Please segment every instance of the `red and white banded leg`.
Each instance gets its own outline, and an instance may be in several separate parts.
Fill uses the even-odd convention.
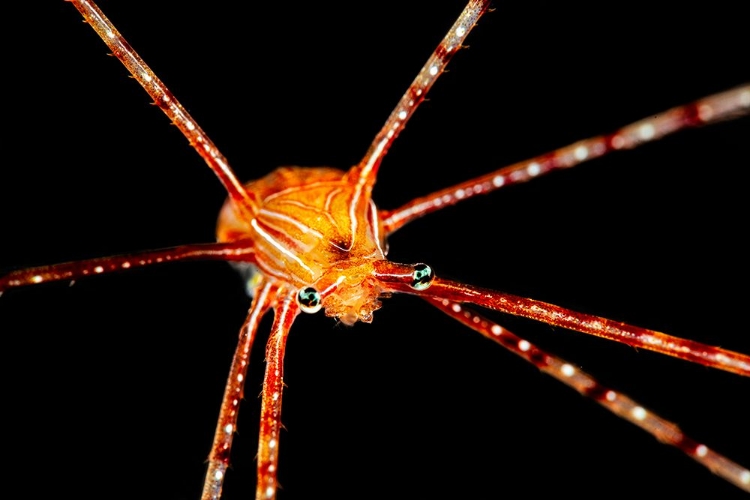
[[[750,493],[750,470],[736,463],[684,434],[677,425],[648,410],[629,397],[602,385],[595,379],[572,364],[542,350],[499,325],[465,308],[457,302],[433,297],[426,300],[440,310],[536,366],[542,371],[550,375],[585,396],[591,398],[611,412],[641,428],[655,437],[661,442],[677,448],[716,474],[742,489]]]
[[[271,306],[277,290],[271,283],[264,283],[256,288],[252,305],[240,332],[238,345],[233,358],[221,405],[220,413],[209,458],[209,464],[203,487],[202,500],[220,500],[224,479],[230,460],[230,455],[234,434],[237,429],[237,422],[240,404],[243,398],[244,388],[249,363],[250,351],[261,319]]]

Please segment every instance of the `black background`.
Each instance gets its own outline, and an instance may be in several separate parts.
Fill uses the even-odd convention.
[[[339,326],[322,315],[300,317],[289,337],[279,498],[448,496],[486,498],[568,493],[596,499],[611,492],[739,497],[741,493],[700,466],[414,298],[396,297],[385,304],[372,325]],[[229,360],[248,304],[238,277],[223,263],[192,263],[13,291],[0,299],[3,368],[5,484],[31,498],[53,491],[76,491],[76,497],[198,498]],[[392,260],[430,263],[439,274],[749,353],[747,326],[746,197],[742,177],[749,164],[748,118],[693,131],[465,203],[409,225],[390,239]],[[381,208],[392,208],[416,196],[748,81],[743,16],[714,1],[704,10],[654,10],[652,2],[632,2],[593,10],[570,3],[524,1],[524,7],[496,2],[497,11],[486,16],[396,144],[383,165],[375,196]],[[5,40],[4,167],[0,172],[1,270],[212,240],[216,216],[225,196],[209,170],[101,43],[70,4],[59,1],[4,7]],[[196,9],[177,2],[104,2],[100,5],[223,151],[242,180],[259,177],[280,165],[328,165],[345,168],[357,162],[394,105],[462,7],[462,2],[379,2],[365,10],[309,1],[245,7],[219,0]],[[688,434],[747,466],[750,462],[746,379],[528,321],[495,316],[509,328],[574,363],[680,425]],[[264,335],[253,357],[226,493],[228,499],[252,497]]]

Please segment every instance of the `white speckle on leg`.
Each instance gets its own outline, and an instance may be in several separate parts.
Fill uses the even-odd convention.
[[[639,137],[643,140],[649,140],[653,138],[655,134],[654,126],[650,123],[646,123],[639,126],[638,133]]]
[[[493,178],[493,185],[498,188],[504,185],[505,181],[504,177],[502,175],[498,175]]]
[[[697,447],[696,446],[695,454],[699,457],[705,457],[708,452],[708,448],[704,445],[702,444]]]
[[[541,166],[536,162],[531,162],[527,167],[527,172],[529,175],[533,177],[538,175],[541,171]]]
[[[575,368],[571,365],[566,363],[561,367],[561,371],[564,376],[569,377],[573,376],[575,373]]]
[[[742,484],[750,485],[750,470],[744,470],[740,475],[740,480]]]
[[[526,352],[531,348],[531,344],[527,341],[525,340],[521,340],[520,342],[519,340],[518,346],[521,351]]]
[[[224,429],[227,434],[231,434],[233,431],[233,425],[231,424],[227,424]]]
[[[643,408],[639,406],[636,407],[632,409],[632,413],[633,417],[637,420],[642,421],[646,418],[647,414],[647,411]]]
[[[606,400],[612,402],[616,400],[617,395],[615,391],[609,390],[605,395]]]
[[[576,148],[574,152],[574,156],[578,161],[582,161],[588,158],[589,152],[587,147],[582,145]]]

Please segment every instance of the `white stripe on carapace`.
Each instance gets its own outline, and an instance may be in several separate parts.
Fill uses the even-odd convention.
[[[380,239],[378,217],[377,208],[372,200],[370,200],[370,225],[372,229],[373,237],[378,250],[383,257],[385,253],[381,246]]]
[[[289,281],[289,274],[281,273],[276,270],[284,268],[284,263],[275,258],[271,257],[269,258],[276,264],[277,268],[271,268],[267,265],[265,261],[259,260],[255,264],[261,272],[269,277],[272,277],[282,281]],[[269,255],[267,251],[264,255],[264,257],[268,257]]]
[[[336,186],[341,184],[341,181],[331,180],[314,182],[301,186],[297,185],[292,187],[268,194],[265,198],[262,199],[262,203],[265,204],[276,199],[277,198],[282,197],[289,193],[297,193],[319,188],[324,187],[329,185]]]
[[[285,229],[276,225],[271,221],[264,219],[256,218],[258,225],[258,227],[262,227],[268,234],[275,233],[283,235],[293,248],[296,253],[301,254],[309,252],[318,244],[317,242],[313,243],[306,243],[303,241],[290,235]]]
[[[318,215],[326,218],[332,226],[337,226],[336,222],[331,213],[315,207],[306,204],[297,200],[282,200],[277,203],[281,204],[285,204],[297,207],[315,212]]]
[[[308,266],[303,263],[301,259],[285,248],[270,235],[261,229],[258,225],[255,219],[252,219],[250,223],[252,227],[256,230],[257,234],[261,237],[268,243],[285,255],[299,264],[303,268],[310,273],[312,279],[314,276],[314,272]]]
[[[320,239],[323,239],[323,234],[316,230],[315,230],[293,218],[285,214],[263,208],[258,213],[270,218],[275,219],[281,220],[289,223],[293,225],[299,229],[305,234],[311,234]]]
[[[335,189],[328,194],[324,203],[324,212],[328,217],[331,222],[333,226],[338,226],[331,214],[330,206],[333,202],[334,197],[338,195],[343,191],[339,188]],[[350,227],[352,231],[350,242],[348,247],[343,247],[333,242],[328,242],[333,246],[343,251],[348,252],[353,248],[355,237],[354,232],[353,232],[356,227],[356,220],[354,226],[355,227]],[[352,216],[351,207],[350,208],[350,217]]]
[[[338,195],[342,191],[340,187],[336,189],[332,190],[326,197],[324,204],[323,210],[327,212],[331,212],[330,207],[334,197]]]

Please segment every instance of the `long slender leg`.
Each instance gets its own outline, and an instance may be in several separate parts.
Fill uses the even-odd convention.
[[[365,155],[356,168],[352,170],[352,181],[357,181],[357,193],[363,193],[367,196],[374,186],[379,166],[390,146],[397,137],[438,78],[444,71],[451,58],[460,48],[471,30],[489,6],[489,0],[471,0],[464,9],[436,49],[422,68],[398,103],[373,141]]]
[[[275,287],[271,282],[263,283],[256,291],[254,299],[246,320],[240,331],[239,342],[233,358],[221,405],[220,413],[209,457],[209,463],[201,500],[218,500],[221,496],[223,481],[229,464],[232,443],[234,434],[237,428],[237,421],[240,403],[243,398],[244,387],[249,361],[250,352],[260,320],[270,307],[272,302],[275,298]]]
[[[464,309],[460,304],[447,299],[431,298],[426,300],[445,313],[538,367],[542,371],[550,375],[582,394],[593,399],[611,412],[645,430],[663,443],[674,446],[716,474],[746,491],[750,492],[750,471],[682,433],[677,425],[660,417],[626,396],[600,384],[591,376],[565,361],[542,350],[497,324],[471,311]]]
[[[147,251],[130,255],[114,256],[29,268],[11,272],[4,276],[0,276],[0,294],[7,289],[12,288],[49,282],[65,280],[74,280],[80,278],[158,264],[187,260],[215,260],[253,262],[255,252],[248,242],[239,242],[187,245],[159,250]]]
[[[385,231],[391,234],[412,220],[480,194],[487,194],[499,188],[527,181],[553,171],[569,168],[617,150],[631,149],[682,130],[734,118],[750,113],[750,84],[704,98],[687,105],[680,106],[628,125],[611,134],[593,137],[519,163],[502,168],[413,200],[397,209],[381,211]]]
[[[432,279],[428,287],[413,288],[414,266],[390,263],[384,261],[376,263],[377,276],[383,283],[388,283],[392,291],[416,294],[422,296],[449,300],[461,303],[470,303],[490,309],[543,322],[552,325],[624,343],[633,347],[649,350],[741,375],[750,376],[750,356],[748,355],[638,327],[596,316],[577,312],[544,302],[438,278]]]
[[[250,214],[254,204],[231,168],[227,160],[211,140],[174,96],[128,43],[104,14],[93,2],[86,0],[68,0],[80,11],[86,22],[90,24],[116,57],[120,60],[134,78],[146,91],[156,104],[178,128],[221,181],[230,196],[240,209]]]
[[[283,361],[287,337],[292,324],[299,310],[297,302],[289,297],[282,304],[276,307],[274,322],[267,346],[266,355],[266,368],[262,394],[262,402],[258,454],[256,499],[274,499],[277,487],[278,454],[281,426],[281,411],[283,384]]]

